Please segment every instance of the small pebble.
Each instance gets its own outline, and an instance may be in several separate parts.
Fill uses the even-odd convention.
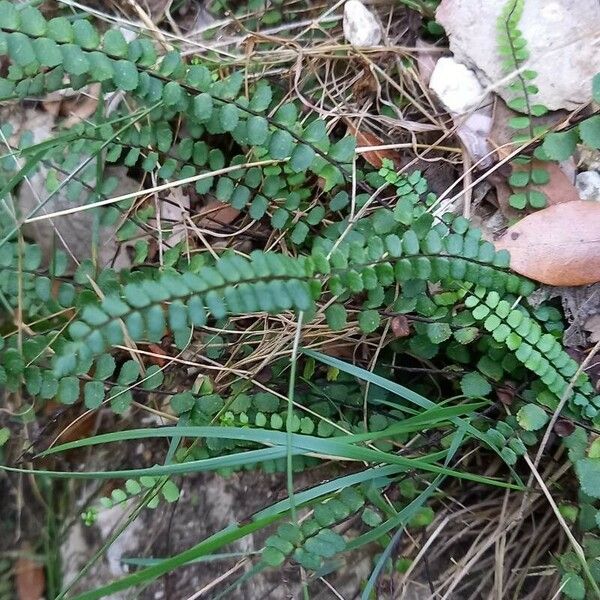
[[[583,200],[600,201],[600,173],[597,171],[586,171],[579,173],[576,177],[576,187],[581,199]]]

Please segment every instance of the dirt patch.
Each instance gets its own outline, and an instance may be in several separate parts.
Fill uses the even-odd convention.
[[[285,476],[250,472],[223,477],[209,473],[186,478],[182,485],[180,501],[170,505],[164,504],[155,510],[144,510],[138,520],[119,537],[106,553],[72,589],[78,591],[96,588],[127,574],[130,568],[121,561],[127,558],[162,558],[182,552],[220,530],[275,502],[285,496]],[[194,564],[170,573],[152,584],[137,597],[147,600],[202,598],[215,598],[250,568],[270,531],[262,531],[218,551],[236,556]],[[115,529],[133,506],[129,504],[122,508],[115,508],[103,512],[94,526],[88,528],[80,521],[73,524],[68,533],[62,550],[66,581],[72,580]],[[299,568],[290,566],[277,571],[271,570],[257,575],[234,590],[227,591],[223,597],[233,600],[283,599],[296,597],[300,587]],[[352,568],[340,569],[345,575],[332,578],[335,588],[345,598],[354,598],[360,591],[360,581],[369,575],[371,564],[369,558],[351,556]],[[321,581],[311,585],[311,598],[336,598]],[[133,598],[133,592],[110,596],[115,600]],[[196,596],[201,590],[206,590],[203,594]],[[223,576],[231,570],[231,576]]]

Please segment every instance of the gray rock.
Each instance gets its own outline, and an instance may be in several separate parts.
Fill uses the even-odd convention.
[[[345,38],[351,45],[365,47],[378,45],[381,40],[382,34],[380,25],[376,17],[358,0],[348,0],[344,5],[343,28]]]
[[[99,233],[99,243],[97,248],[93,248],[92,240],[95,218],[91,209],[50,219],[41,220],[24,226],[25,233],[42,248],[45,259],[52,257],[54,246],[66,252],[72,271],[76,263],[96,255],[98,263],[101,267],[111,266],[118,270],[130,266],[131,262],[126,247],[134,245],[127,242],[122,244],[116,240],[116,226],[101,227]],[[20,214],[24,216],[31,214],[33,210],[38,209],[37,215],[49,214],[74,207],[84,202],[72,202],[64,189],[55,194],[49,201],[45,202],[46,195],[45,182],[48,171],[42,167],[27,183],[21,185],[17,199]],[[137,191],[139,185],[126,175],[125,168],[113,167],[105,170],[105,176],[113,175],[119,177],[119,192],[123,194]],[[64,178],[60,174],[59,182]],[[92,187],[96,183],[91,181]]]
[[[600,201],[600,173],[597,171],[590,170],[592,171],[586,171],[579,173],[576,177],[576,187],[580,197],[583,200]]]
[[[125,268],[131,264],[127,248],[134,245],[127,242],[121,245],[116,239],[116,226],[100,228],[98,248],[92,249],[92,232],[94,228],[94,216],[92,211],[84,211],[52,219],[42,220],[23,226],[23,231],[27,237],[38,244],[42,248],[44,265],[48,262],[53,254],[55,247],[66,252],[70,263],[70,271],[74,268],[77,262],[91,257],[94,252],[101,267],[112,265],[117,269]],[[21,219],[27,217],[37,210],[38,215],[48,214],[82,204],[86,193],[77,201],[70,200],[64,188],[47,201],[46,179],[48,174],[48,166],[42,165],[34,174],[25,179],[18,189],[15,198],[16,212]],[[9,143],[16,144],[23,133],[28,132],[32,137],[33,143],[41,143],[49,138],[55,125],[55,118],[52,114],[33,108],[26,108],[13,112],[9,107],[0,111],[0,122],[10,124],[13,133]],[[105,171],[105,176],[116,176],[119,181],[118,193],[123,194],[139,190],[139,183],[128,177],[124,168],[118,167],[110,167]],[[57,177],[61,182],[65,176],[58,172]],[[93,189],[96,181],[89,181],[88,185]]]
[[[545,105],[549,110],[566,109],[572,110],[590,102],[592,95],[591,81],[594,75],[600,71],[600,2],[596,0],[526,0],[519,27],[527,41],[530,57],[527,66],[539,73],[534,82],[540,93],[533,95],[533,102]],[[505,78],[498,50],[497,19],[507,0],[442,0],[436,14],[436,19],[445,29],[449,37],[451,49],[457,60],[479,70],[487,85],[493,85]],[[505,86],[499,86],[497,91],[506,101],[514,97]]]

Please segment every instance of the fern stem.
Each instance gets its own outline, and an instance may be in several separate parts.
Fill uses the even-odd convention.
[[[517,11],[519,11],[518,19],[520,20],[523,4],[518,0],[514,0],[510,9],[504,22],[506,31],[507,42],[510,48],[516,77],[522,90],[525,107],[528,117],[527,134],[528,132],[530,142],[535,139],[535,133],[532,118],[532,107],[531,100],[527,84],[523,75],[524,61],[517,56],[517,49],[515,45],[514,35],[516,26],[511,26],[511,20]],[[528,160],[527,164],[528,186],[532,186],[533,166],[533,159],[527,156]],[[529,187],[529,191],[525,191],[526,202],[531,205],[531,190]]]

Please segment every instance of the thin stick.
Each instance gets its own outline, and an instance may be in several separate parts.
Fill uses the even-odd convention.
[[[243,169],[279,163],[286,161],[270,159],[237,165],[234,165],[220,169],[185,178],[172,182],[137,191],[81,206],[67,209],[33,217],[24,220],[24,223],[30,223],[76,213],[116,203],[130,199],[148,195],[191,183],[201,180]]]
[[[205,586],[186,599],[188,600],[196,600],[219,584],[248,563],[248,559],[243,559],[227,571],[218,577],[213,580]]]

